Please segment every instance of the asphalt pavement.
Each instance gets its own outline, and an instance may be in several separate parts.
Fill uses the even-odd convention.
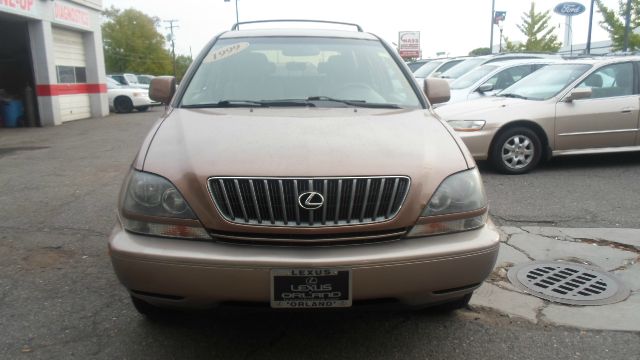
[[[115,220],[115,203],[119,187],[144,136],[159,115],[160,109],[156,108],[147,113],[113,115],[103,119],[76,121],[52,128],[0,130],[0,311],[0,359],[200,359],[327,359],[331,358],[380,359],[640,359],[640,332],[606,331],[533,322],[480,306],[450,314],[435,311],[313,312],[274,312],[249,309],[206,313],[183,314],[155,323],[141,318],[131,305],[126,292],[119,284],[111,268],[106,248],[106,238]],[[637,153],[590,158],[566,158],[552,161],[530,175],[510,177],[495,174],[483,165],[482,169],[495,221],[503,225],[533,225],[606,228],[615,227],[638,228],[637,207],[640,200],[640,158]]]

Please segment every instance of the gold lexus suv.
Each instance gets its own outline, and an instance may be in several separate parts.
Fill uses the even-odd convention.
[[[475,162],[451,127],[436,117],[429,104],[448,100],[449,86],[442,79],[429,79],[421,90],[395,50],[377,36],[361,31],[297,29],[273,30],[240,30],[236,27],[215,37],[196,59],[177,90],[173,77],[154,78],[150,87],[151,98],[169,104],[163,115],[149,132],[123,184],[118,207],[118,222],[109,240],[110,257],[117,276],[129,292],[138,311],[149,316],[167,307],[205,308],[238,304],[287,308],[330,308],[377,304],[416,306],[445,303],[451,308],[466,306],[473,292],[491,272],[498,254],[499,236],[487,217],[487,200]]]

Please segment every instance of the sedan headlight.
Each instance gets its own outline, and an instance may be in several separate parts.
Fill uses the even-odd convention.
[[[452,120],[447,122],[453,129],[457,131],[468,132],[478,131],[482,129],[485,125],[487,121],[481,120]]]
[[[487,218],[487,201],[479,171],[475,168],[449,176],[443,181],[433,195],[422,213],[420,218],[408,236],[424,236],[475,229],[485,225]]]
[[[126,186],[121,209],[123,227],[131,232],[168,237],[191,238],[210,238],[206,231],[201,225],[186,201],[176,188],[166,179],[157,175],[137,171],[133,171]]]

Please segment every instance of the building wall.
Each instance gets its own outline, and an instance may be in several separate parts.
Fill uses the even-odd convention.
[[[51,1],[31,0],[0,0],[0,13],[14,15],[28,21],[29,37],[34,69],[35,85],[41,124],[45,126],[62,124],[60,96],[80,95],[89,97],[90,115],[96,117],[106,116],[109,112],[106,85],[104,59],[102,45],[100,12],[102,8],[102,0],[55,0]],[[84,55],[86,62],[86,83],[78,84],[58,84],[53,29],[55,28],[80,33],[84,44]]]

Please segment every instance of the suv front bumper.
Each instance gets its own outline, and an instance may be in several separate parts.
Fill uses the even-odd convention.
[[[455,299],[473,291],[485,280],[494,267],[499,247],[499,235],[491,222],[477,230],[437,236],[352,245],[320,246],[309,245],[293,246],[247,245],[162,238],[128,233],[118,224],[109,238],[109,250],[115,271],[120,281],[133,295],[153,304],[165,306],[205,308],[228,303],[270,303],[270,270],[285,268],[347,268],[352,270],[352,294],[354,305],[367,300],[392,300],[408,306],[418,306]]]

